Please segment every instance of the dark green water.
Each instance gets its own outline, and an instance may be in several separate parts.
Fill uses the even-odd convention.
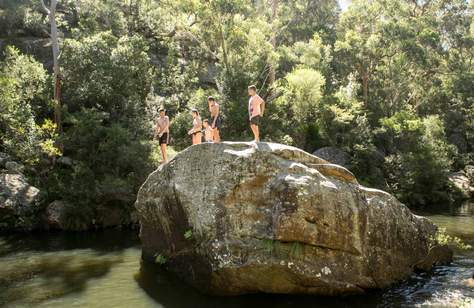
[[[449,266],[438,267],[430,274],[415,275],[408,281],[391,289],[357,297],[333,298],[258,295],[228,298],[208,297],[200,294],[165,274],[158,272],[153,268],[146,268],[140,264],[140,244],[134,231],[105,231],[104,232],[75,234],[55,233],[32,235],[22,235],[0,236],[0,306],[7,307],[206,307],[365,307],[474,307],[474,289],[467,286],[462,282],[474,273],[474,249],[463,251],[456,251],[455,262]],[[424,214],[441,226],[446,228],[450,234],[455,235],[474,246],[474,204],[466,204],[456,210],[439,213]]]

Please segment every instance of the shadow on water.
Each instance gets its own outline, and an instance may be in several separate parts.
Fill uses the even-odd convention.
[[[108,253],[121,250],[132,247],[139,247],[140,243],[138,237],[138,232],[115,230],[112,229],[89,232],[49,232],[27,233],[29,234],[20,233],[0,235],[0,257],[2,257],[19,252],[49,252],[70,250],[83,249],[92,249],[98,253]]]
[[[374,292],[368,295],[360,296],[341,297],[337,298],[331,297],[300,296],[259,294],[225,297],[211,296],[203,294],[191,287],[186,285],[173,275],[165,271],[156,265],[142,262],[140,272],[134,277],[139,285],[146,293],[151,298],[158,304],[164,307],[180,308],[197,307],[220,307],[239,308],[244,307],[248,308],[273,307],[277,308],[298,307],[309,307],[320,308],[343,307],[360,308],[376,307],[382,297],[382,292]]]
[[[103,277],[111,270],[112,266],[121,262],[120,257],[85,260],[81,257],[67,256],[44,256],[39,258],[33,258],[24,264],[19,264],[12,266],[6,266],[0,270],[0,288],[1,292],[0,299],[0,305],[3,299],[13,302],[27,298],[29,302],[39,302],[54,297],[63,296],[85,290],[87,282],[92,279]],[[4,269],[7,273],[2,273]]]
[[[82,292],[87,288],[87,283],[92,280],[104,277],[111,271],[114,266],[123,262],[122,252],[125,248],[139,246],[137,235],[133,232],[123,232],[110,230],[92,233],[42,233],[26,236],[22,234],[4,236],[0,238],[0,307],[7,304],[15,306],[22,304],[38,304],[48,300]]]

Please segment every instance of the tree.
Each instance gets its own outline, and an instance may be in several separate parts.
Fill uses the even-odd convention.
[[[443,123],[438,116],[431,116],[424,118],[419,118],[409,110],[398,113],[392,117],[381,120],[382,127],[377,133],[378,142],[385,142],[384,146],[389,152],[385,159],[385,171],[389,189],[403,202],[411,204],[426,205],[434,203],[450,202],[447,193],[447,174],[451,167],[453,154],[455,150],[453,146],[448,144],[444,130]]]
[[[43,156],[52,156],[61,154],[54,144],[56,137],[54,133],[55,126],[51,125],[50,121],[37,119],[42,111],[41,106],[46,106],[45,91],[48,78],[46,72],[41,65],[30,56],[23,55],[15,48],[7,47],[5,54],[5,60],[0,63],[0,146],[8,153],[23,163],[31,166],[37,165]]]
[[[61,109],[61,75],[59,61],[60,53],[58,33],[58,30],[56,22],[56,16],[57,0],[51,0],[49,8],[45,5],[44,0],[40,0],[42,5],[43,9],[48,16],[50,24],[50,32],[51,44],[53,56],[53,71],[54,93],[54,103],[55,101],[54,116],[56,125],[59,132],[62,132]]]
[[[309,68],[297,68],[287,75],[284,80],[281,80],[278,91],[282,94],[277,100],[276,104],[281,106],[280,109],[287,114],[281,116],[290,120],[288,124],[287,129],[292,132],[292,139],[297,140],[296,145],[305,149],[312,151],[314,147],[315,141],[312,137],[317,134],[314,130],[317,130],[316,121],[320,113],[323,96],[323,88],[325,84],[325,80],[320,72]]]

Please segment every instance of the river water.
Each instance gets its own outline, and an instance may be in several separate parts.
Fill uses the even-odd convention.
[[[329,298],[302,296],[253,295],[237,297],[212,297],[203,295],[184,285],[172,277],[153,268],[148,268],[140,263],[140,244],[135,231],[108,231],[75,234],[57,233],[0,236],[0,307],[130,307],[134,308],[147,307],[295,307],[446,307],[474,307],[474,289],[464,284],[464,280],[470,277],[474,272],[474,248],[455,252],[455,260],[451,265],[438,267],[432,273],[415,275],[409,280],[388,290],[375,292],[362,296],[339,298]],[[437,213],[421,213],[431,219],[440,226],[446,228],[449,234],[457,236],[474,247],[474,204],[470,203],[456,209]]]

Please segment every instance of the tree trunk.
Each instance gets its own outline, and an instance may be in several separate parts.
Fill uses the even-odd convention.
[[[221,46],[223,54],[223,59],[225,67],[227,72],[229,72],[229,65],[228,60],[227,49],[226,45],[225,38],[222,25],[222,18],[220,12],[219,14],[219,21],[220,19],[219,26],[219,31],[221,43]]]
[[[48,16],[50,24],[50,34],[53,57],[53,69],[54,91],[53,97],[54,99],[54,118],[57,130],[60,134],[62,131],[61,97],[61,76],[59,62],[59,58],[60,52],[59,45],[58,30],[55,17],[57,4],[57,0],[51,0],[49,9],[45,4],[43,0],[41,0],[42,6]]]
[[[369,88],[368,84],[369,82],[369,75],[366,71],[362,76],[363,94],[363,99],[366,105],[368,104],[368,94]]]
[[[275,23],[275,19],[277,18],[278,6],[279,3],[278,0],[271,0],[271,8],[272,12],[271,16],[272,20],[272,24],[273,32],[270,40],[273,47],[273,50],[276,50],[277,44],[277,31]],[[269,63],[269,75],[268,79],[270,92],[269,90],[269,96],[271,96],[271,92],[272,86],[275,81],[276,77],[276,73],[275,68],[272,63]]]
[[[55,104],[54,113],[55,121],[57,128],[60,133],[62,132],[61,105],[61,78],[59,62],[59,53],[60,55],[58,36],[58,31],[56,22],[55,17],[57,2],[57,0],[51,0],[51,2],[49,18],[51,26],[51,37],[53,57],[54,91],[54,100]]]

